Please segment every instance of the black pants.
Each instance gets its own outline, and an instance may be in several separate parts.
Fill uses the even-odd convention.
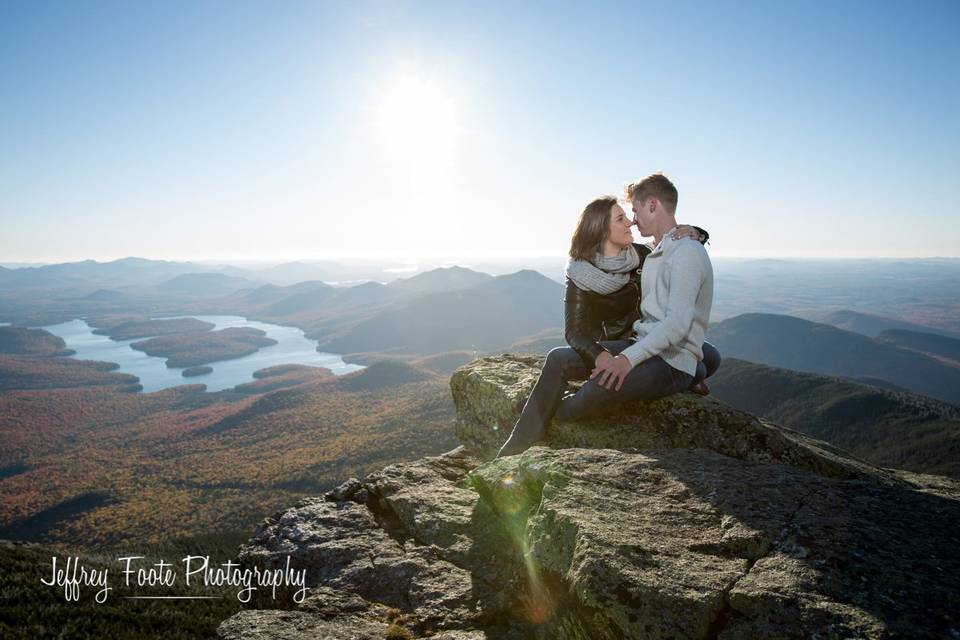
[[[674,368],[658,356],[645,360],[631,370],[623,380],[620,390],[611,390],[599,385],[599,378],[588,380],[591,373],[578,353],[570,347],[558,347],[550,351],[539,377],[509,438],[497,455],[503,456],[521,452],[544,437],[547,423],[554,417],[562,421],[573,421],[593,415],[609,405],[640,400],[654,400],[688,389],[691,385],[712,375],[719,366],[721,358],[715,347],[705,342],[703,346],[703,359],[698,365],[696,377]],[[617,355],[633,342],[626,340],[600,342],[610,353]],[[567,382],[573,380],[587,380],[575,394],[562,398]]]

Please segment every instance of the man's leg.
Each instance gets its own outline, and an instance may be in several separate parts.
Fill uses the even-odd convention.
[[[569,347],[556,347],[549,352],[539,377],[509,437],[500,450],[497,457],[516,454],[525,450],[534,443],[544,438],[547,423],[551,420],[569,380],[583,380],[589,377],[590,372],[577,352]],[[624,340],[619,340],[600,343],[614,353],[618,353],[630,343]]]
[[[634,401],[648,401],[660,398],[685,390],[690,386],[693,376],[672,367],[657,356],[641,363],[632,369],[624,379],[620,390],[613,390],[600,386],[598,382],[599,378],[588,380],[576,394],[563,398],[555,412],[556,420],[573,421],[599,413],[605,407],[615,404]]]
[[[722,358],[717,348],[708,342],[704,342],[702,347],[703,355],[702,363],[705,368],[705,373],[704,378],[708,378],[714,374],[720,366]]]
[[[709,395],[709,389],[703,381],[713,375],[719,367],[721,362],[721,357],[718,350],[710,343],[704,342],[702,346],[703,358],[697,365],[697,371],[691,384],[690,390],[699,395]]]

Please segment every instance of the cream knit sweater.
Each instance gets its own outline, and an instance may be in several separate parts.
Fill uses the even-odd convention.
[[[668,231],[656,249],[646,257],[641,274],[641,319],[635,323],[636,341],[621,353],[635,366],[648,359],[658,355],[674,368],[695,375],[697,364],[703,357],[702,346],[708,326],[713,296],[713,272],[711,262],[703,245],[689,237],[674,241]]]

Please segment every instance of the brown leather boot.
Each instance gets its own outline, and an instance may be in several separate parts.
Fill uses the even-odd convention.
[[[710,390],[704,381],[700,381],[695,384],[691,386],[689,390],[694,393],[701,396],[706,396],[710,394]]]

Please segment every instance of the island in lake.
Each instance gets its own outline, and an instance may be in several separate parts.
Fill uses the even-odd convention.
[[[215,331],[203,331],[161,336],[133,343],[129,346],[152,356],[164,357],[168,368],[194,367],[214,362],[244,357],[258,351],[260,348],[277,344],[277,340],[266,337],[266,331],[249,327],[233,327]]]
[[[101,326],[93,331],[94,334],[109,336],[113,340],[123,340],[180,334],[205,332],[214,328],[215,324],[194,318],[171,318],[169,319],[139,319],[122,322],[105,327]],[[94,327],[99,325],[98,319],[89,319],[87,323]]]
[[[203,365],[201,366],[196,366],[187,368],[183,370],[181,375],[184,377],[191,377],[208,374],[213,372],[213,368],[207,365]]]
[[[66,342],[61,338],[41,329],[33,329],[22,327],[0,326],[0,353],[27,356],[37,356],[56,357],[73,355],[76,351],[66,348]]]

